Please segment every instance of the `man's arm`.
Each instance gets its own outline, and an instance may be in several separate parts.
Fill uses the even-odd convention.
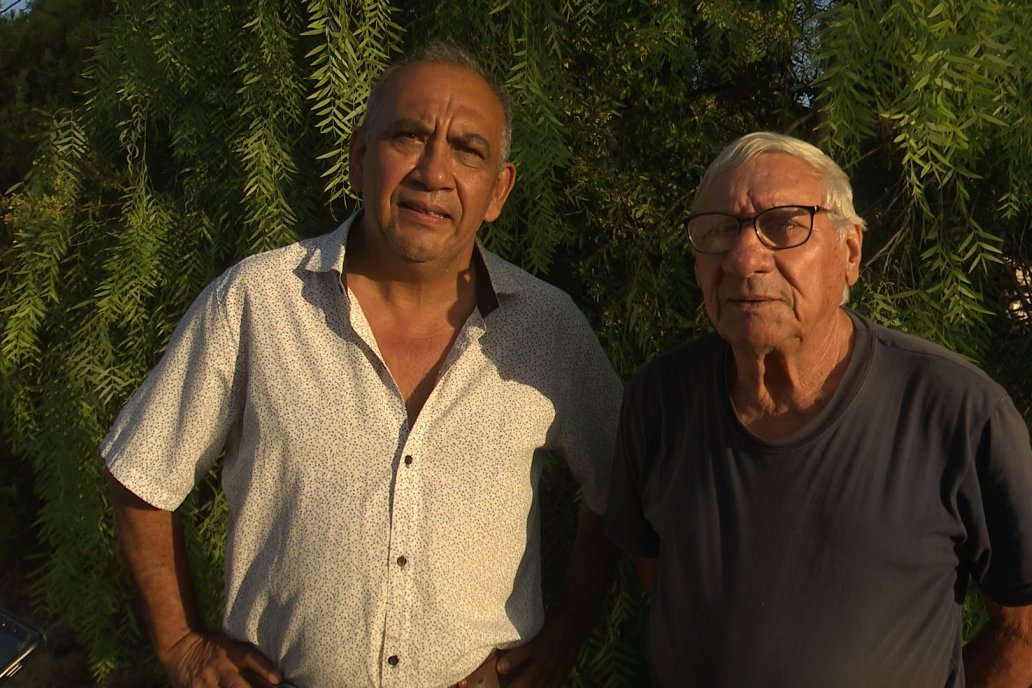
[[[1032,606],[1006,607],[997,604],[983,596],[990,619],[983,629],[964,648],[964,658],[966,685],[970,688],[1028,688],[1032,683]]]
[[[220,633],[208,633],[204,631],[195,606],[181,523],[177,514],[153,507],[139,498],[108,473],[107,479],[118,532],[133,579],[138,589],[157,656],[168,672],[171,684],[176,688],[198,687],[247,688],[265,683],[273,685],[284,679],[275,665],[251,645],[235,641]],[[245,679],[245,675],[252,677],[253,683]]]
[[[634,555],[632,557],[639,581],[645,593],[651,598],[654,590],[654,585],[656,570],[658,563],[658,558],[649,557],[645,557]]]
[[[506,684],[510,688],[547,688],[560,686],[574,665],[580,648],[590,631],[610,585],[619,551],[603,534],[601,517],[581,505],[576,538],[559,599],[549,608],[542,630],[527,644],[499,653],[497,668],[499,674],[513,676]]]

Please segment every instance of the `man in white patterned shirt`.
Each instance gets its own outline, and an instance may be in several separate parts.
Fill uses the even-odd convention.
[[[352,135],[351,180],[365,207],[333,233],[245,259],[208,286],[185,315],[160,362],[123,411],[100,449],[108,465],[115,517],[158,653],[174,685],[227,687],[290,683],[303,687],[374,686],[558,686],[569,672],[608,585],[616,552],[600,533],[621,386],[586,321],[567,296],[488,252],[475,243],[480,224],[497,218],[515,182],[515,167],[507,161],[512,118],[504,91],[461,50],[436,44],[385,73],[372,91],[364,125]],[[193,605],[180,525],[174,511],[225,449],[222,479],[229,509],[223,629],[204,630]],[[540,587],[538,482],[544,450],[563,456],[583,490],[577,539],[560,598],[544,613]]]

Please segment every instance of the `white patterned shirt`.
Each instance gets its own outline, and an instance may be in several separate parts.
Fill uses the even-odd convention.
[[[101,448],[113,476],[156,508],[175,510],[226,448],[221,480],[229,508],[225,582],[224,630],[259,647],[300,687],[388,686],[442,688],[469,674],[493,648],[515,646],[531,638],[544,623],[540,584],[538,483],[545,449],[565,459],[593,512],[603,513],[621,386],[585,319],[567,295],[478,247],[478,306],[465,323],[414,426],[409,426],[404,400],[385,365],[362,309],[344,283],[346,237],[355,215],[332,233],[245,259],[209,285],[182,319],[163,357],[117,419]]]

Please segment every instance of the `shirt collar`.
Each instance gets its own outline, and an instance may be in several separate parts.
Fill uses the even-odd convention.
[[[484,248],[478,240],[474,247],[472,263],[477,276],[477,306],[483,318],[499,307],[499,296],[518,292],[525,288],[526,280],[519,279],[520,269]],[[303,269],[314,272],[335,272],[340,280],[345,271],[347,237],[351,229],[361,216],[362,211],[359,210],[348,218],[334,231],[305,241],[309,249],[307,256],[302,265]]]

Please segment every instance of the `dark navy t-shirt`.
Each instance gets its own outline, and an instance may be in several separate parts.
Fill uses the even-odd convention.
[[[975,367],[939,346],[874,325],[852,313],[857,335],[853,356],[837,392],[818,417],[796,434],[772,444],[755,438],[737,421],[725,382],[729,347],[714,334],[654,360],[633,378],[626,390],[606,524],[611,538],[632,553],[659,558],[649,622],[649,663],[658,686],[907,688],[963,686],[961,604],[969,572],[996,602],[1013,605],[1032,603],[1032,459],[1027,428],[1004,390]]]

